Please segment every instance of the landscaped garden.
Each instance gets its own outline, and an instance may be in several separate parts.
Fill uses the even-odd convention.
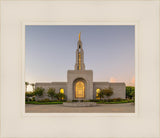
[[[112,99],[108,100],[95,100],[81,101],[80,102],[96,102],[98,104],[113,104],[128,103],[133,103],[134,101],[135,100],[127,99]],[[26,104],[63,104],[63,102],[79,102],[78,100],[76,101],[75,100],[71,101],[49,101],[45,100],[47,101],[43,100],[41,101],[26,101]]]
[[[50,98],[50,99],[36,100],[35,99],[36,96],[43,96],[44,92],[44,89],[39,87],[38,87],[31,92],[26,92],[25,95],[25,103],[28,104],[63,104],[63,102],[96,102],[98,104],[112,104],[129,103],[134,103],[135,99],[135,88],[130,86],[127,86],[126,89],[126,99],[117,98],[111,99],[110,98],[113,94],[113,90],[111,88],[103,89],[97,94],[97,99],[93,100],[78,100],[66,101],[65,99],[66,97],[64,93],[55,93],[55,89],[53,88],[49,88],[47,92],[47,94]],[[105,98],[106,96],[107,98],[107,99]]]

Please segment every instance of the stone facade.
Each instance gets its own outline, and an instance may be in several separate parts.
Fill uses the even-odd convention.
[[[79,99],[87,100],[96,99],[96,90],[99,89],[109,88],[109,87],[113,89],[113,95],[109,98],[120,98],[125,99],[125,87],[126,89],[125,83],[118,83],[100,82],[93,82],[93,71],[91,70],[85,70],[84,57],[84,52],[82,47],[82,43],[79,35],[79,39],[77,44],[76,57],[75,69],[73,70],[68,70],[67,75],[67,82],[60,82],[42,83],[36,83],[34,88],[41,87],[45,89],[44,95],[40,97],[36,97],[36,100],[49,99],[50,99],[47,94],[47,90],[50,88],[55,88],[57,94],[58,93],[60,92],[60,89],[63,89],[66,96],[66,100],[70,101],[74,100]],[[82,87],[79,87],[77,86],[79,81],[81,86]],[[78,95],[79,95],[79,97],[75,97]]]
[[[59,93],[60,89],[64,89],[64,94],[67,95],[66,91],[67,93],[67,82],[57,82],[45,83],[41,82],[43,83],[35,83],[35,88],[40,87],[44,88],[45,91],[44,92],[43,96],[39,97],[40,96],[36,97],[36,100],[50,99],[51,101],[51,99],[47,94],[48,89],[51,88],[55,88],[55,92],[58,93]]]
[[[82,99],[86,100],[93,99],[93,71],[91,70],[68,70],[67,75],[67,92],[68,92],[67,94],[68,100],[74,100],[76,99],[75,94],[75,88],[74,88],[76,81],[79,81],[80,80],[84,82],[85,86],[85,97]]]
[[[100,90],[105,88],[109,88],[109,87],[113,89],[113,94],[110,98],[110,99],[114,98],[118,98],[125,99],[126,92],[125,88],[126,89],[125,83],[116,83],[102,82],[93,82],[93,99],[96,99],[96,90],[99,89],[100,89]]]

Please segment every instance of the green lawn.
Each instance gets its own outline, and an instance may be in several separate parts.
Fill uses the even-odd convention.
[[[62,104],[64,103],[59,101],[57,102],[41,102],[35,101],[31,101],[29,102],[24,102],[27,104]]]
[[[120,100],[122,101],[117,101],[105,102],[104,101],[96,102],[98,104],[115,104],[128,103],[133,103],[135,101],[133,100]]]
[[[99,104],[118,104],[127,103],[131,103],[135,101],[132,100],[123,100],[119,101],[112,101],[108,102],[104,101],[99,101],[95,103]],[[26,102],[26,104],[63,104],[63,101],[57,101],[55,102],[56,101],[51,102],[53,101],[49,102],[43,102],[33,101],[29,101],[31,102]]]

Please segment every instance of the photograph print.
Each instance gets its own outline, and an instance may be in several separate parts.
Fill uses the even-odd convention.
[[[135,25],[25,25],[25,83],[24,81],[25,89],[25,112],[28,113],[135,113]]]

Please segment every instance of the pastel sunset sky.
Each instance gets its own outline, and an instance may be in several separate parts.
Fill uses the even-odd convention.
[[[79,26],[68,26],[42,25],[26,25],[25,40],[25,80],[30,83],[41,82],[67,82],[67,70],[73,70],[74,68],[76,57],[75,58],[79,32],[81,32],[81,40],[83,44],[84,56],[84,61],[86,69],[93,70],[93,81],[100,82],[106,81],[109,82],[124,82],[128,85],[135,85],[135,27],[132,25],[99,25],[85,26],[87,25]]]

